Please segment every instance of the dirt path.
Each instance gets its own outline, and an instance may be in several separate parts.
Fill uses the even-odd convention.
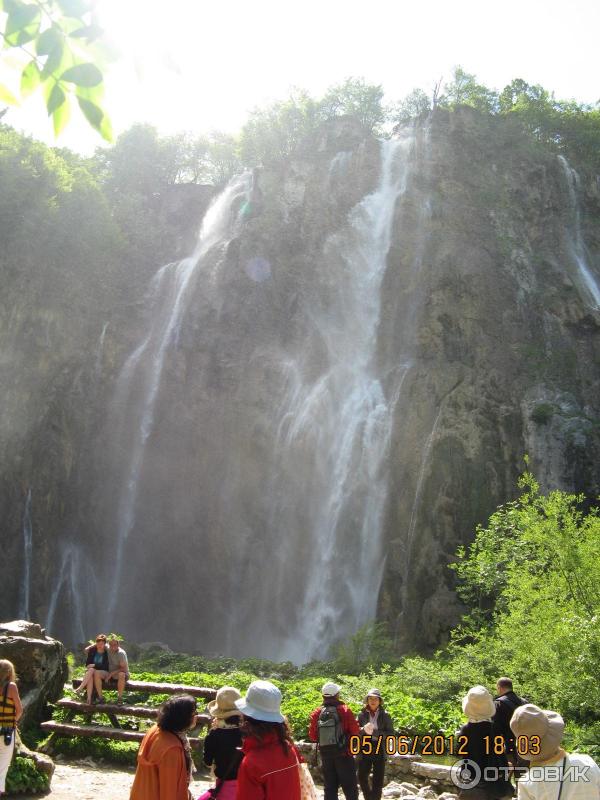
[[[83,761],[69,763],[57,762],[51,785],[51,793],[46,796],[49,800],[101,800],[128,800],[134,774],[134,769],[123,768],[119,770],[113,766],[100,765],[92,761]],[[196,798],[212,785],[207,779],[194,781],[191,785],[192,794]],[[22,800],[28,800],[30,796],[21,796]]]
[[[128,800],[134,774],[134,768],[117,768],[113,766],[101,765],[91,760],[92,759],[69,763],[57,761],[54,775],[52,781],[50,794],[45,796],[50,800],[99,800]],[[212,785],[208,780],[206,775],[197,775],[195,780],[190,787],[194,798],[196,798]],[[39,800],[39,796],[20,795],[21,800]]]

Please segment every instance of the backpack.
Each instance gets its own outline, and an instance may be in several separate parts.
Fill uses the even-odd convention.
[[[345,749],[346,741],[346,737],[343,730],[339,712],[336,706],[326,705],[321,708],[317,724],[318,734],[318,743],[320,750],[327,752],[337,751],[338,752]]]

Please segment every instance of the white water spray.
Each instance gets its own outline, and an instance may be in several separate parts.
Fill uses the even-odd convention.
[[[29,488],[26,498],[23,519],[23,576],[20,588],[19,603],[19,617],[26,620],[30,619],[31,572],[33,543],[32,530],[31,509],[32,497],[31,488]]]
[[[566,158],[561,155],[558,157],[565,175],[569,194],[572,217],[571,229],[568,233],[569,247],[573,260],[577,267],[580,281],[588,297],[588,301],[593,308],[600,309],[600,286],[589,265],[589,258],[587,249],[582,235],[580,206],[579,201],[580,181],[578,173],[569,164]]]
[[[118,379],[116,395],[118,404],[125,403],[132,392],[134,380],[139,380],[143,386],[142,403],[131,408],[136,417],[124,419],[124,425],[134,424],[135,435],[117,508],[117,537],[115,559],[108,604],[108,619],[112,625],[118,598],[118,591],[122,577],[125,546],[134,528],[140,478],[147,442],[153,429],[156,401],[161,385],[165,360],[170,347],[177,341],[182,318],[185,312],[193,278],[201,267],[205,256],[216,246],[224,247],[236,221],[233,205],[238,199],[248,195],[251,188],[251,174],[245,173],[230,181],[227,187],[215,200],[204,217],[196,249],[192,256],[161,268],[152,283],[156,304],[149,334],[128,359]]]

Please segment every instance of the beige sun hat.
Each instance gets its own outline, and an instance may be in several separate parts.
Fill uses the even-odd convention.
[[[523,737],[522,740],[528,743],[529,758],[534,762],[548,761],[559,751],[563,736],[565,724],[563,718],[556,712],[541,709],[533,704],[526,704],[516,708],[510,721],[510,726],[516,737]],[[538,739],[532,737],[539,737],[539,753],[538,750]]]
[[[484,686],[478,685],[470,689],[462,701],[462,708],[464,713],[471,722],[478,722],[491,719],[495,712],[495,705],[491,694]]]
[[[207,708],[209,713],[214,717],[218,719],[226,719],[232,716],[241,714],[235,705],[235,701],[241,698],[241,693],[234,687],[225,686],[220,688],[217,692],[215,700],[208,704]]]

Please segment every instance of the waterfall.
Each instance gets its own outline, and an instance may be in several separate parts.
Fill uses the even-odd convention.
[[[329,646],[374,618],[384,567],[383,523],[388,493],[386,461],[388,455],[394,407],[411,362],[403,364],[397,375],[395,390],[387,395],[378,373],[376,351],[381,299],[381,285],[386,266],[397,199],[406,191],[414,143],[412,132],[401,139],[382,142],[379,186],[353,209],[347,225],[328,238],[324,248],[323,283],[310,311],[312,335],[298,354],[282,356],[280,366],[287,388],[280,401],[272,479],[268,494],[272,499],[266,537],[273,564],[268,579],[256,588],[252,616],[270,621],[267,630],[256,632],[262,652],[299,662],[326,653]],[[313,351],[326,351],[326,367],[316,376],[310,366]],[[252,622],[248,614],[235,622],[239,630]],[[280,607],[289,621],[286,626],[273,611]],[[340,158],[337,154],[333,162],[337,169]]]
[[[72,543],[68,542],[63,547],[60,565],[53,588],[51,592],[45,626],[51,634],[55,633],[54,629],[59,602],[62,596],[70,603],[68,615],[71,633],[79,643],[87,641],[83,620],[83,607],[87,595],[97,589],[94,572],[78,547]]]
[[[109,323],[105,321],[100,335],[96,354],[94,374],[97,381],[100,376],[102,369],[102,361],[103,357],[105,336]]]
[[[19,618],[29,620],[30,618],[31,567],[32,555],[32,530],[31,509],[32,497],[31,488],[29,488],[26,498],[23,519],[23,576],[19,596]]]
[[[134,527],[140,478],[147,442],[152,432],[157,398],[161,385],[165,360],[170,347],[177,344],[182,319],[186,309],[194,278],[202,266],[204,258],[215,246],[226,246],[228,235],[233,235],[237,218],[234,212],[235,203],[248,195],[251,188],[251,174],[245,173],[232,180],[221,194],[215,199],[205,215],[195,252],[188,258],[162,267],[153,280],[152,289],[154,305],[149,333],[127,360],[117,381],[115,405],[122,414],[121,430],[132,429],[134,435],[117,504],[115,559],[110,578],[111,585],[108,604],[108,623],[113,624],[122,576],[125,547]],[[141,386],[141,401],[135,404],[130,401],[137,385]]]
[[[596,309],[600,309],[600,286],[589,265],[589,258],[582,232],[580,206],[579,200],[580,182],[579,176],[575,169],[571,167],[564,156],[560,155],[558,157],[565,175],[569,195],[571,210],[571,226],[568,233],[569,249],[573,260],[578,270],[579,281],[589,298],[590,305]]]

